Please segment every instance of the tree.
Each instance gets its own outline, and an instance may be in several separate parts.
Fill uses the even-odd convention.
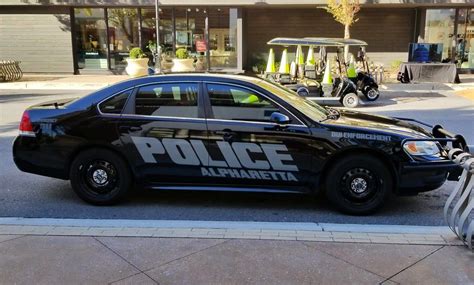
[[[358,18],[356,18],[356,14],[360,11],[360,7],[359,0],[328,0],[327,7],[323,7],[328,13],[332,14],[334,20],[344,25],[344,38],[346,39],[350,38],[350,28],[354,23],[358,21]],[[347,45],[344,51],[345,57],[346,63],[348,59],[348,53],[349,51]]]

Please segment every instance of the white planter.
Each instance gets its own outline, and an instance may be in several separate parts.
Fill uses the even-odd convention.
[[[195,69],[193,65],[194,60],[192,59],[176,59],[176,58],[172,60],[173,62],[173,66],[171,70],[173,72],[188,72],[195,71]]]
[[[133,59],[128,58],[126,59],[127,63],[126,72],[131,77],[139,77],[148,75],[148,63],[149,59],[147,58]]]

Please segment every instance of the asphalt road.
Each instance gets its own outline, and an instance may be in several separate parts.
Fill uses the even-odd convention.
[[[5,217],[89,218],[122,219],[160,219],[238,221],[318,222],[339,223],[424,225],[443,225],[442,207],[454,184],[450,181],[438,190],[412,197],[393,197],[386,207],[375,215],[363,217],[345,216],[335,211],[325,199],[309,198],[303,195],[214,192],[185,192],[135,191],[127,202],[116,206],[104,207],[91,206],[79,200],[71,190],[69,182],[20,172],[12,162],[11,144],[17,133],[17,128],[22,112],[27,106],[61,97],[78,97],[90,91],[33,91],[20,91],[0,90],[0,216]],[[451,131],[464,134],[470,143],[474,143],[474,102],[449,92],[433,93],[401,93],[386,93],[386,97],[369,106],[358,108],[361,111],[415,118],[434,124],[440,123]]]

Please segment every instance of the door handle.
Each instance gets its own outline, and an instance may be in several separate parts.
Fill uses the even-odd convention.
[[[238,134],[230,130],[227,129],[222,131],[217,131],[216,134],[218,135],[222,135],[224,141],[232,141],[235,137]]]
[[[120,128],[119,126],[120,130],[127,131],[141,131],[142,129],[142,127],[134,126],[120,126]]]
[[[268,125],[270,126],[263,128],[267,131],[283,131],[287,130],[289,126],[285,124],[278,124],[276,123],[272,125]]]
[[[234,139],[235,133],[231,132],[227,132],[223,134],[223,137],[224,141],[232,141]]]

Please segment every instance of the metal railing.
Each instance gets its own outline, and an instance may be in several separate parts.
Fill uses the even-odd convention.
[[[0,61],[0,81],[13,81],[21,79],[23,75],[23,73],[19,65],[21,61],[3,60],[5,61]]]
[[[384,79],[384,74],[385,70],[383,64],[371,62],[372,63],[367,63],[368,68],[368,72],[373,78],[377,84],[382,84]],[[364,66],[364,63],[359,61],[360,62],[356,62],[356,69],[367,71]]]
[[[460,165],[463,169],[461,176],[455,187],[454,191],[449,196],[444,207],[444,217],[446,222],[453,232],[472,250],[474,250],[474,221],[473,217],[474,209],[474,156],[458,148],[451,149],[448,155],[451,160]]]

